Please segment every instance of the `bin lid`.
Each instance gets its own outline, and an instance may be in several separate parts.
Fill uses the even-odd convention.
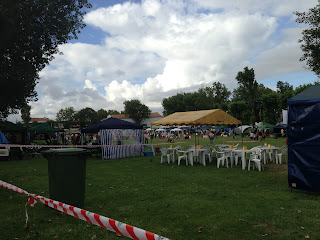
[[[63,155],[76,155],[86,153],[88,152],[88,150],[83,148],[60,148],[58,149],[51,149],[40,152],[44,154]]]

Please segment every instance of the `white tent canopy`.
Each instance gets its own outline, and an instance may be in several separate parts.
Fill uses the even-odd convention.
[[[160,128],[158,129],[157,129],[154,131],[161,132],[166,131],[166,129]]]
[[[238,134],[239,134],[243,133],[246,129],[251,128],[253,127],[250,125],[241,125],[243,126],[239,126],[233,129],[234,132]]]
[[[174,128],[174,129],[169,130],[172,132],[182,132],[183,130],[178,128]]]

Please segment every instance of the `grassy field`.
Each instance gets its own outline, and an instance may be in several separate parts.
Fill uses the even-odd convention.
[[[215,162],[204,167],[200,165],[190,166],[170,164],[160,164],[160,156],[131,158],[112,160],[103,160],[98,156],[87,159],[86,196],[84,209],[149,231],[173,239],[281,239],[320,239],[320,195],[295,190],[291,192],[288,188],[287,177],[287,165],[267,164],[263,172],[242,170],[239,165],[232,168],[216,168]],[[0,187],[0,239],[120,239],[116,234],[91,224],[61,213],[37,203],[34,208],[28,207],[29,219],[29,227],[24,229],[25,217],[24,206],[27,200],[26,196]],[[0,162],[0,179],[15,185],[29,192],[49,197],[48,186],[47,161],[41,157],[30,158],[22,160]],[[256,145],[261,145],[265,142],[278,146],[285,145],[285,138],[276,139],[270,138],[263,142],[249,142],[246,137],[243,144],[250,148]],[[186,141],[182,139],[177,141],[173,145],[187,145],[194,144],[193,140]],[[229,143],[233,138],[217,138],[214,143]],[[201,139],[200,144],[209,145],[209,139]],[[152,142],[158,144],[166,141],[157,139]]]

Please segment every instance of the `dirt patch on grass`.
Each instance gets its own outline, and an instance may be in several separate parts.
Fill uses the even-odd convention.
[[[276,174],[281,174],[279,175],[286,174],[287,174],[288,170],[288,168],[287,164],[269,164],[265,166],[265,170],[272,172]]]
[[[277,235],[279,232],[279,230],[273,226],[268,223],[263,223],[257,222],[259,223],[254,223],[251,225],[255,228],[264,229],[262,230],[266,232],[263,235],[262,233],[262,237],[268,236],[268,235],[272,236],[273,235]]]

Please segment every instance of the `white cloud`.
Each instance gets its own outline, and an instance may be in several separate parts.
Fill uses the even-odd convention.
[[[97,87],[92,83],[93,82],[87,79],[86,81],[85,79],[85,84],[84,88],[92,89],[93,90],[97,90]]]
[[[299,61],[299,60],[303,53],[300,48],[298,41],[301,35],[301,29],[297,28],[290,28],[282,30],[279,36],[281,42],[274,47],[262,52],[256,58],[256,63],[253,64],[253,68],[255,69],[257,79],[261,79],[271,77],[275,75],[288,74],[294,72],[304,72],[308,71],[304,63]]]
[[[262,12],[266,14],[275,16],[279,17],[283,16],[287,16],[291,14],[296,11],[302,12],[307,10],[313,7],[317,4],[317,0],[280,0],[282,1],[276,0],[261,1],[253,0],[230,0],[226,1],[216,0],[192,0],[198,7],[214,9],[222,11],[228,11],[235,10],[243,13]]]
[[[182,91],[195,91],[202,85],[208,85],[215,81],[223,82],[230,90],[236,86],[235,75],[246,66],[254,67],[257,80],[279,74],[305,71],[299,60],[301,53],[297,40],[302,29],[295,28],[293,11],[303,11],[317,4],[317,0],[277,0],[265,1],[247,0],[213,1],[201,0],[142,0],[141,4],[128,2],[94,10],[88,13],[84,20],[88,26],[100,29],[107,35],[100,45],[80,43],[66,44],[60,47],[64,55],[59,55],[40,73],[41,79],[37,87],[41,100],[32,104],[32,116],[48,116],[53,118],[59,109],[71,106],[78,110],[85,107],[123,110],[123,101],[131,99],[139,99],[154,110],[160,110],[162,99]],[[281,25],[285,18],[286,25]]]

